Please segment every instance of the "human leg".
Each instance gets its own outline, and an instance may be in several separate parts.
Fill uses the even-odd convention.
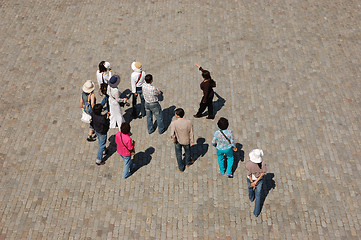
[[[176,156],[179,169],[179,170],[183,172],[185,169],[185,163],[183,159],[182,158],[182,145],[178,143],[174,143]]]
[[[136,105],[137,103],[137,94],[136,96],[133,92],[132,97],[132,113],[133,117],[136,117],[137,115]]]
[[[144,117],[146,115],[145,110],[145,102],[144,97],[142,91],[138,91],[140,92],[138,94],[140,95],[141,105],[141,117]]]
[[[96,135],[94,133],[94,129],[90,124],[89,126],[89,130],[88,134],[87,141],[92,142],[92,141],[96,141]]]
[[[202,97],[198,111],[196,114],[197,117],[200,117],[204,111],[206,109],[207,105],[206,103],[203,103],[203,97]]]
[[[106,146],[107,134],[104,134],[104,135],[97,132],[95,132],[98,138],[98,142],[99,146],[98,151],[96,163],[99,164],[102,162],[103,153],[105,149]]]
[[[157,121],[157,123],[159,134],[162,134],[165,130],[163,119],[163,115],[162,111],[161,106],[159,103],[155,103],[154,105],[153,103],[153,110],[155,117]]]
[[[253,188],[251,187],[251,183],[249,179],[247,177],[248,189],[249,195],[249,199],[252,203],[254,201],[255,197],[255,192]]]
[[[185,163],[186,165],[190,165],[192,164],[191,155],[190,144],[186,145],[182,145],[185,151]]]
[[[152,116],[153,114],[150,107],[151,107],[151,104],[150,104],[146,102],[145,104],[145,108],[147,120],[147,125],[148,133],[150,134],[154,132],[155,131],[153,123],[153,118]]]
[[[124,179],[130,176],[131,174],[131,167],[132,163],[131,156],[123,156],[121,155],[122,158],[125,164],[124,167],[122,179],[123,177]]]
[[[213,97],[212,99],[208,99],[206,103],[208,110],[208,117],[209,119],[213,119],[214,118],[213,103]]]
[[[233,175],[232,170],[234,159],[233,153],[233,149],[232,147],[226,150],[225,151],[225,155],[227,159],[227,171],[226,171],[228,176],[232,175],[232,173]]]
[[[109,95],[105,95],[101,103],[101,104],[104,109],[104,106],[106,106],[105,109],[109,112],[108,96]]]
[[[255,192],[255,205],[254,212],[253,212],[256,217],[260,214],[261,208],[261,194],[263,183],[263,178],[261,179],[257,182],[257,185],[254,192]]]
[[[224,156],[224,154],[222,150],[218,150],[217,148],[217,157],[219,166],[220,172],[222,175],[225,173],[224,161],[223,162]]]

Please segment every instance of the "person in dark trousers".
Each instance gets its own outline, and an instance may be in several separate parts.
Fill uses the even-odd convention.
[[[98,152],[96,162],[97,166],[105,163],[101,160],[103,159],[103,154],[105,155],[107,152],[106,143],[107,137],[107,133],[109,129],[109,123],[110,125],[109,118],[109,114],[108,112],[105,116],[101,114],[103,107],[101,104],[95,104],[93,108],[93,112],[90,114],[92,118],[91,122],[91,126],[94,128],[99,144]]]
[[[199,118],[206,108],[208,108],[208,114],[207,119],[214,119],[213,105],[213,101],[214,93],[213,88],[216,87],[216,82],[211,78],[209,70],[205,70],[196,63],[195,64],[202,73],[203,80],[201,84],[200,85],[201,90],[203,91],[203,95],[201,100],[200,105],[198,112],[194,115],[195,118]]]

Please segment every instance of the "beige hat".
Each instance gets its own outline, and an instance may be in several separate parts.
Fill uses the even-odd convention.
[[[104,66],[108,71],[111,67],[111,66],[109,62],[106,62],[105,61]]]
[[[250,161],[251,161],[255,163],[260,163],[262,162],[263,152],[261,149],[254,149],[249,153]]]
[[[139,62],[133,62],[131,65],[132,70],[135,71],[136,69],[140,70],[142,68],[142,64]]]
[[[87,80],[84,84],[82,88],[82,90],[86,93],[90,93],[95,89],[95,85],[94,84],[91,80]]]

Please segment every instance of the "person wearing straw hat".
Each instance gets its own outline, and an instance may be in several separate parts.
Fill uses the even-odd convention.
[[[88,114],[90,114],[92,113],[92,109],[96,103],[96,100],[94,92],[95,87],[94,83],[90,80],[88,80],[83,84],[82,91],[83,89],[82,94],[80,99],[80,103],[82,110]],[[89,126],[89,134],[87,138],[87,141],[91,142],[96,140],[96,136],[94,132],[94,128],[90,125]]]
[[[114,128],[118,127],[119,131],[122,123],[123,122],[125,122],[119,103],[126,103],[127,99],[125,98],[120,98],[120,91],[118,90],[118,86],[120,82],[120,78],[118,75],[114,75],[110,78],[107,93],[109,97],[110,120],[110,128]]]
[[[263,182],[263,177],[267,172],[266,165],[262,160],[263,155],[264,155],[262,150],[260,149],[253,149],[249,154],[249,160],[247,161],[245,166],[247,170],[247,179],[249,194],[249,198],[252,203],[255,199],[255,207],[253,213],[257,218],[261,211],[261,194]]]
[[[131,65],[133,72],[131,75],[131,85],[133,97],[132,104],[132,112],[133,118],[137,118],[138,114],[137,113],[136,107],[137,101],[137,96],[139,95],[141,102],[141,110],[140,108],[141,117],[143,117],[146,115],[145,108],[145,102],[144,97],[142,91],[142,86],[145,80],[145,73],[142,69],[142,64],[139,62],[133,62]]]

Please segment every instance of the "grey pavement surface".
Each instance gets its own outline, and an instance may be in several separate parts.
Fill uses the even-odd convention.
[[[0,4],[0,61],[1,65],[0,140],[0,239],[361,239],[360,191],[361,187],[360,113],[361,71],[361,2],[354,0],[303,1],[287,0],[263,1],[139,1],[3,0]],[[121,76],[120,90],[130,89],[131,62],[135,59],[143,63],[144,70],[154,76],[154,84],[165,92],[161,104],[169,124],[174,107],[184,107],[187,119],[192,119],[198,144],[193,150],[197,161],[182,174],[177,169],[174,148],[169,139],[169,129],[164,135],[146,133],[146,118],[133,120],[131,124],[138,154],[135,160],[142,166],[128,180],[121,179],[124,163],[115,151],[102,167],[96,165],[97,142],[86,142],[88,125],[80,121],[81,112],[79,105],[82,84],[88,79],[96,81],[95,72],[101,59],[111,62],[113,71]],[[263,148],[269,172],[264,192],[267,196],[260,217],[252,215],[254,204],[248,201],[245,162],[240,161],[232,180],[220,175],[214,148],[210,143],[220,116],[228,118],[237,142],[243,146],[237,157],[248,161],[248,152],[255,147]],[[215,90],[220,97],[215,97],[216,120],[194,119],[201,95],[199,87],[201,77],[193,62],[210,70],[217,83]],[[112,129],[108,135],[112,141],[117,130]]]

